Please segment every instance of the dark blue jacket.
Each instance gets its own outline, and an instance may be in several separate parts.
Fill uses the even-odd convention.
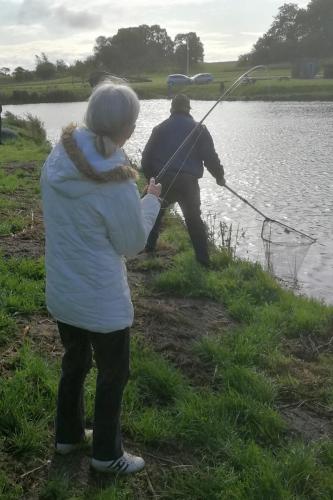
[[[149,178],[157,175],[191,131],[197,124],[189,113],[173,113],[170,117],[154,128],[145,148],[142,155],[142,168],[146,177]],[[181,172],[192,175],[197,178],[202,177],[204,164],[211,174],[217,179],[224,175],[223,167],[215,150],[212,138],[205,125],[200,125],[198,129],[189,140],[183,148],[179,151],[174,159],[167,169],[168,173],[177,173],[182,164]]]

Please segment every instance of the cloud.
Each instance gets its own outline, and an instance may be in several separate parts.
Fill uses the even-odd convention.
[[[19,24],[34,24],[39,21],[48,18],[50,15],[50,9],[48,5],[45,5],[45,2],[38,0],[23,0],[18,12],[18,20]]]
[[[126,8],[133,7],[139,7],[140,9],[144,7],[150,7],[154,8],[157,6],[173,6],[174,8],[179,7],[185,6],[189,7],[192,6],[203,6],[203,0],[168,0],[167,2],[164,0],[154,0],[154,3],[150,0],[127,0],[126,4]],[[215,0],[206,0],[206,4],[215,2]]]
[[[69,26],[74,28],[87,29],[94,29],[98,27],[102,24],[102,20],[101,16],[97,14],[93,14],[88,11],[73,11],[62,5],[54,9],[53,13],[59,20],[65,22]]]
[[[18,23],[27,25],[41,23],[46,23],[54,29],[66,27],[89,30],[94,29],[102,25],[102,16],[98,14],[93,13],[88,10],[75,10],[67,8],[64,4],[53,6],[42,0],[23,0],[18,13]]]
[[[34,63],[33,55],[44,51],[53,62],[57,58],[63,58],[67,61],[92,54],[95,39],[101,35],[112,36],[121,28],[143,24],[158,24],[167,31],[172,38],[179,33],[195,31],[204,45],[205,57],[206,61],[237,59],[239,55],[250,51],[253,44],[269,27],[283,0],[252,0],[248,2],[241,0],[128,0],[124,2],[111,2],[109,0],[43,0],[0,0],[1,25],[0,36],[0,53],[1,65],[32,67]],[[310,0],[294,0],[300,6],[306,6]]]
[[[93,42],[88,40],[82,35],[60,38],[55,44],[54,40],[38,39],[40,40],[26,42],[22,41],[12,45],[6,45],[0,42],[1,66],[7,66],[13,69],[17,66],[22,66],[26,68],[33,69],[35,65],[34,54],[39,54],[44,51],[53,63],[58,59],[63,59],[67,62],[72,62],[76,59],[83,59],[92,53]]]
[[[200,36],[205,37],[206,40],[215,40],[219,41],[224,40],[224,39],[233,37],[233,34],[229,33],[211,32],[205,32],[200,34],[202,35]]]
[[[262,36],[263,34],[263,32],[249,32],[243,31],[245,32],[241,32],[240,35],[245,36],[249,36],[258,38]]]

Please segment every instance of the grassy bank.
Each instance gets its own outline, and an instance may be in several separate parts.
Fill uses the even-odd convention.
[[[290,67],[267,67],[267,69],[253,74],[256,79],[255,83],[240,86],[236,92],[232,95],[230,99],[247,100],[297,100],[301,101],[314,100],[324,100],[329,101],[333,100],[333,80],[325,80],[321,78],[312,80],[290,79],[291,71]],[[69,77],[56,80],[46,81],[37,81],[17,83],[0,80],[0,101],[4,104],[16,104],[46,102],[69,102],[86,100],[91,93],[91,89],[87,81],[76,80]],[[201,85],[179,86],[172,89],[172,93],[185,92],[193,99],[216,100],[221,94],[221,81],[227,89],[245,70],[237,67],[235,63],[207,63],[196,68],[196,72],[211,72],[214,77],[214,82],[208,85]],[[167,73],[154,73],[143,76],[149,81],[136,83],[134,76],[132,86],[141,99],[166,98],[170,96],[166,83]]]
[[[129,277],[137,317],[132,330],[131,379],[126,391],[123,416],[124,443],[130,451],[142,453],[147,463],[146,469],[132,478],[109,478],[91,473],[89,466],[89,447],[70,457],[58,457],[53,454],[53,421],[61,351],[54,322],[46,313],[44,301],[43,232],[39,205],[38,184],[39,169],[48,147],[43,141],[27,139],[32,127],[27,124],[18,143],[1,146],[0,167],[1,177],[2,221],[11,229],[1,234],[0,367],[0,499],[61,499],[126,500],[151,498],[208,500],[329,499],[333,496],[333,438],[331,417],[333,413],[333,371],[332,356],[333,308],[292,294],[282,288],[257,265],[235,259],[224,249],[212,249],[213,269],[206,271],[195,263],[187,234],[179,219],[171,215],[167,218],[156,257],[141,256],[128,262]],[[95,370],[88,378],[86,395],[88,425],[92,422]],[[13,216],[20,217],[20,228],[12,224]]]

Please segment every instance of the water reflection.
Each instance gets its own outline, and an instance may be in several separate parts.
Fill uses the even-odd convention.
[[[263,103],[259,102],[243,103],[234,102],[220,104],[206,122],[225,168],[227,183],[265,214],[313,236],[318,239],[318,243],[312,246],[305,260],[299,276],[304,293],[333,302],[333,266],[332,219],[333,203],[332,199],[333,177],[332,161],[333,153],[333,103]],[[201,182],[202,192],[202,208],[204,213],[216,213],[219,219],[246,230],[246,238],[240,242],[240,252],[243,257],[262,260],[263,252],[260,237],[262,220],[256,213],[227,191],[217,186],[213,178],[206,172]],[[54,142],[58,139],[62,127],[72,121],[81,123],[87,103],[65,103],[16,106],[5,106],[14,113],[21,114],[30,112],[39,117],[45,124],[50,140]],[[152,128],[169,114],[170,102],[166,100],[142,101],[140,118],[134,134],[127,146],[129,154],[137,156],[148,138]],[[197,101],[192,103],[193,116],[200,120],[213,103]]]

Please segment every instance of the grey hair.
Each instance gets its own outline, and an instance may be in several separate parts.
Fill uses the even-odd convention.
[[[134,128],[139,112],[140,106],[138,98],[136,94],[132,89],[125,85],[116,85],[110,82],[104,81],[96,87],[90,97],[85,116],[85,123],[88,129],[92,131],[96,136],[96,146],[98,151],[104,156],[109,156],[114,151],[114,144],[112,147],[112,141],[117,139],[122,134],[124,130]]]

